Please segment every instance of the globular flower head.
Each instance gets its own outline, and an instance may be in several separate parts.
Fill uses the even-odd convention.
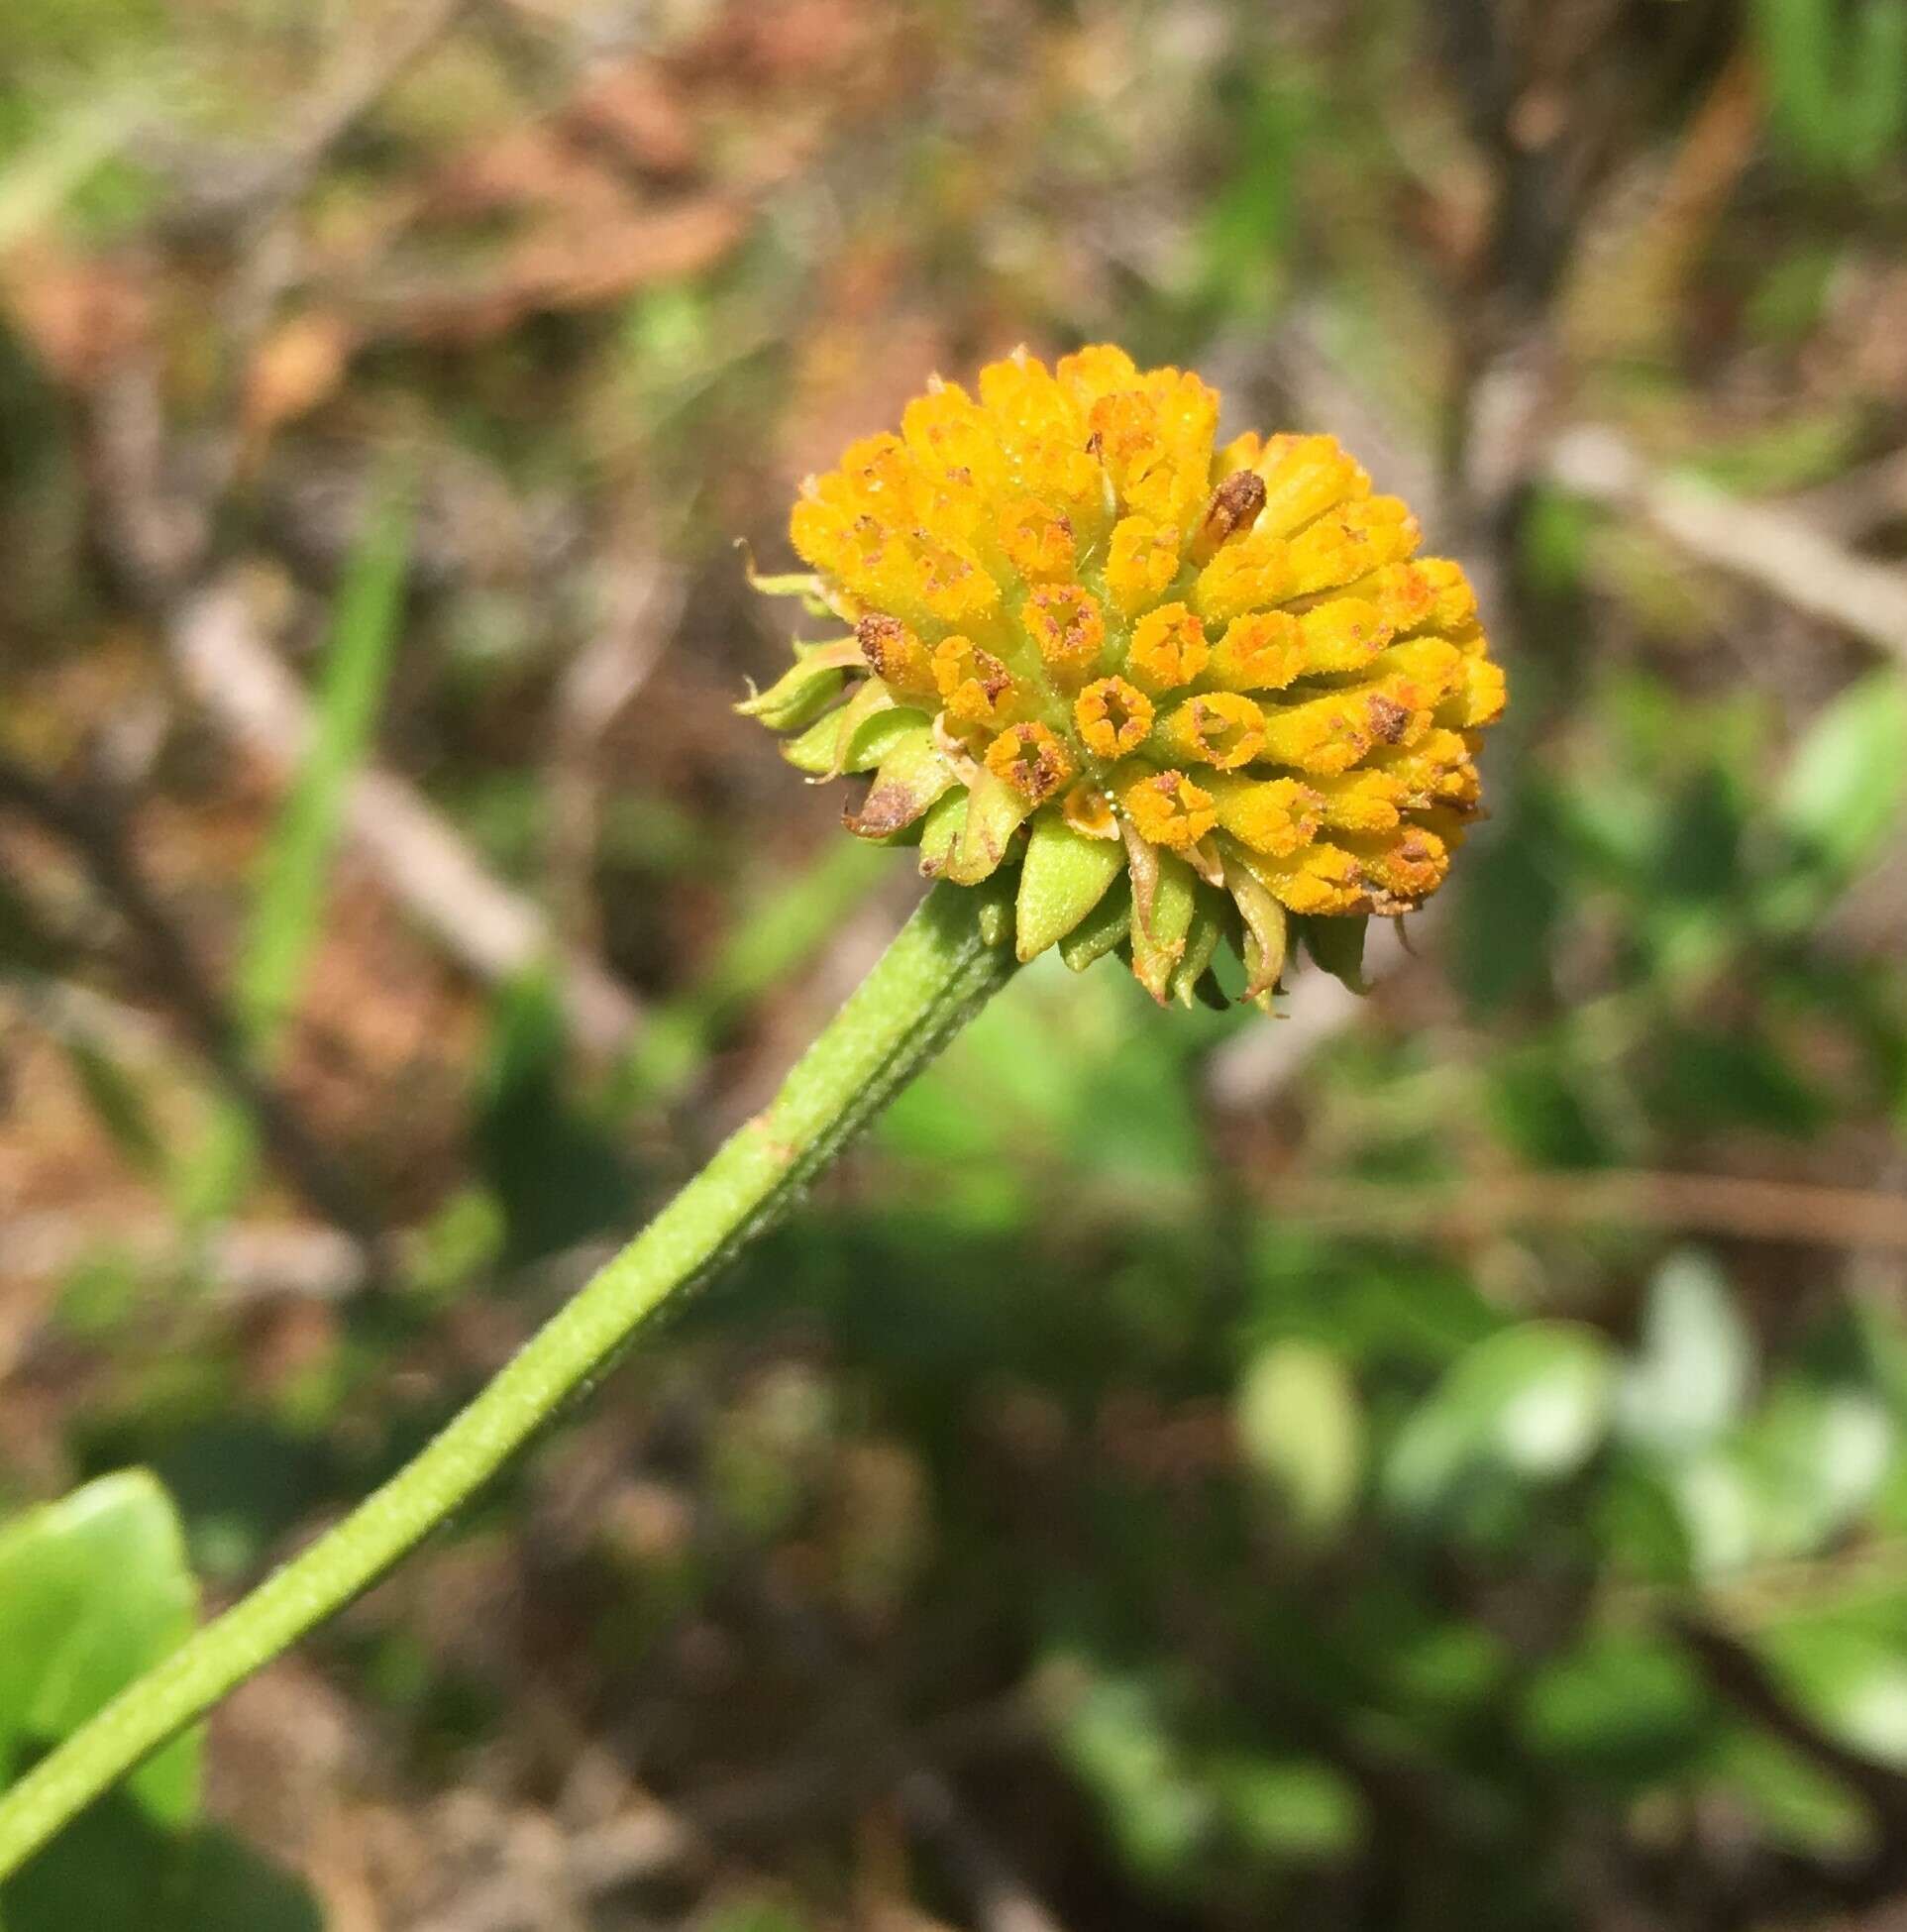
[[[1244,960],[1246,997],[1265,1002],[1279,980],[1294,925],[1316,956],[1340,968],[1365,917],[1414,911],[1438,887],[1479,802],[1475,752],[1506,697],[1461,568],[1418,556],[1417,521],[1326,435],[1244,436],[1216,448],[1218,396],[1193,374],[1139,369],[1117,348],[1095,345],[1047,367],[1023,353],[982,370],[977,392],[939,382],[905,409],[900,432],[865,438],[801,490],[790,534],[811,573],[756,582],[839,618],[847,634],[796,648],[795,668],[740,708],[793,735],[786,755],[815,779],[872,775],[845,823],[862,837],[918,846],[923,873],[974,886],[1015,867],[1015,945],[1024,959],[1056,944],[1075,967],[1117,948],[1157,1000],[1218,997],[1210,964],[1224,939]]]

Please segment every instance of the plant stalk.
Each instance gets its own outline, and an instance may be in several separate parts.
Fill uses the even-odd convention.
[[[657,1307],[700,1282],[780,1218],[848,1140],[930,1060],[1014,970],[1011,942],[991,943],[980,933],[982,893],[941,884],[933,889],[868,976],[795,1065],[769,1110],[746,1123],[651,1224],[598,1272],[421,1452],[345,1519],[116,1697],[0,1797],[0,1878],[13,1873],[80,1811],[258,1669],[358,1596],[463,1506],[567,1401],[606,1370]]]

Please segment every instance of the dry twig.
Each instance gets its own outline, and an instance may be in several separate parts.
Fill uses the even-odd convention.
[[[1281,1219],[1380,1234],[1462,1239],[1501,1233],[1520,1225],[1647,1227],[1694,1232],[1740,1239],[1804,1243],[1825,1247],[1907,1253],[1907,1197],[1897,1193],[1763,1178],[1613,1169],[1578,1173],[1540,1173],[1470,1179],[1437,1188],[1305,1175],[1273,1184],[1266,1196]]]
[[[1907,664],[1907,574],[1853,553],[1788,510],[1742,500],[1693,478],[1656,473],[1616,431],[1582,424],[1555,439],[1546,461],[1549,480],[1566,490],[1635,517],[1691,558],[1752,583],[1805,614],[1859,636],[1880,650]]]
[[[193,1278],[208,1287],[211,1301],[229,1306],[289,1298],[323,1302],[343,1300],[367,1285],[366,1259],[359,1243],[334,1229],[311,1223],[233,1223],[206,1233],[188,1250]],[[158,1217],[130,1224],[102,1225],[96,1215],[48,1212],[10,1220],[0,1260],[0,1287],[62,1280],[87,1261],[107,1252],[134,1262],[144,1273],[176,1265],[186,1258],[175,1220]]]

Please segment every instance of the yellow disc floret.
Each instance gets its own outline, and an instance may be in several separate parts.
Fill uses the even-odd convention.
[[[1021,609],[1021,622],[1037,651],[1050,680],[1064,689],[1078,688],[1097,667],[1106,635],[1106,627],[1099,603],[1090,592],[1076,585],[1052,585],[1037,589]]]
[[[1032,721],[1018,724],[1001,733],[988,748],[985,761],[988,769],[1037,805],[1060,792],[1076,770],[1070,752],[1046,725]]]
[[[1159,599],[1176,579],[1180,565],[1179,531],[1173,526],[1159,524],[1141,515],[1124,518],[1113,527],[1105,573],[1108,586],[1120,611],[1128,616],[1144,611]]]
[[[1098,680],[1083,691],[1074,705],[1074,725],[1087,750],[1099,758],[1110,761],[1136,750],[1151,733],[1155,712],[1151,699],[1124,679],[1115,677]]]
[[[1192,846],[1212,831],[1218,822],[1213,794],[1191,781],[1183,771],[1172,770],[1153,774],[1132,783],[1120,796],[1120,802],[1141,839],[1150,844],[1180,851]]]
[[[1134,627],[1125,667],[1135,682],[1152,694],[1162,694],[1191,685],[1206,668],[1211,654],[1203,623],[1182,604],[1174,602],[1147,612]]]
[[[1018,691],[1007,665],[964,635],[957,634],[944,638],[933,653],[932,668],[937,689],[949,716],[964,724],[996,723],[1007,715]]]
[[[1120,349],[1099,344],[1047,366],[1022,353],[983,369],[974,390],[939,381],[904,410],[900,433],[866,436],[801,490],[790,536],[814,576],[788,581],[851,633],[798,648],[795,668],[744,707],[794,737],[788,755],[813,777],[869,773],[868,798],[847,821],[865,836],[920,843],[923,869],[970,885],[1025,861],[1020,925],[1079,964],[1118,944],[1156,997],[1210,994],[1214,935],[1228,931],[1246,965],[1247,995],[1268,998],[1286,955],[1286,922],[1406,912],[1437,889],[1480,800],[1475,754],[1506,698],[1464,572],[1450,561],[1417,558],[1418,522],[1327,435],[1241,436],[1217,449],[1218,395],[1189,372],[1138,369]],[[1106,898],[1122,870],[1131,892]]]
[[[1160,742],[1177,757],[1228,771],[1249,765],[1262,755],[1267,740],[1265,714],[1258,704],[1242,695],[1221,692],[1188,698],[1167,715],[1160,727]]]

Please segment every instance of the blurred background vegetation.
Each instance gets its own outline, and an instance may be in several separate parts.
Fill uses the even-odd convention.
[[[1222,386],[1229,425],[1334,430],[1478,578],[1515,698],[1486,778],[1495,815],[1406,948],[1372,943],[1367,1002],[1314,975],[1272,1020],[1155,1012],[1118,971],[1029,970],[782,1232],[638,1350],[484,1505],[293,1659],[281,1661],[0,1895],[6,1930],[1246,1932],[1246,1928],[1884,1928],[1907,1906],[1907,0],[9,0],[0,14],[0,1767],[16,1768],[398,1462],[764,1097],[919,891],[906,858],[854,845],[730,702],[785,658],[788,610],[750,596],[734,538],[779,569],[790,492],[939,371],[1106,338]]]

